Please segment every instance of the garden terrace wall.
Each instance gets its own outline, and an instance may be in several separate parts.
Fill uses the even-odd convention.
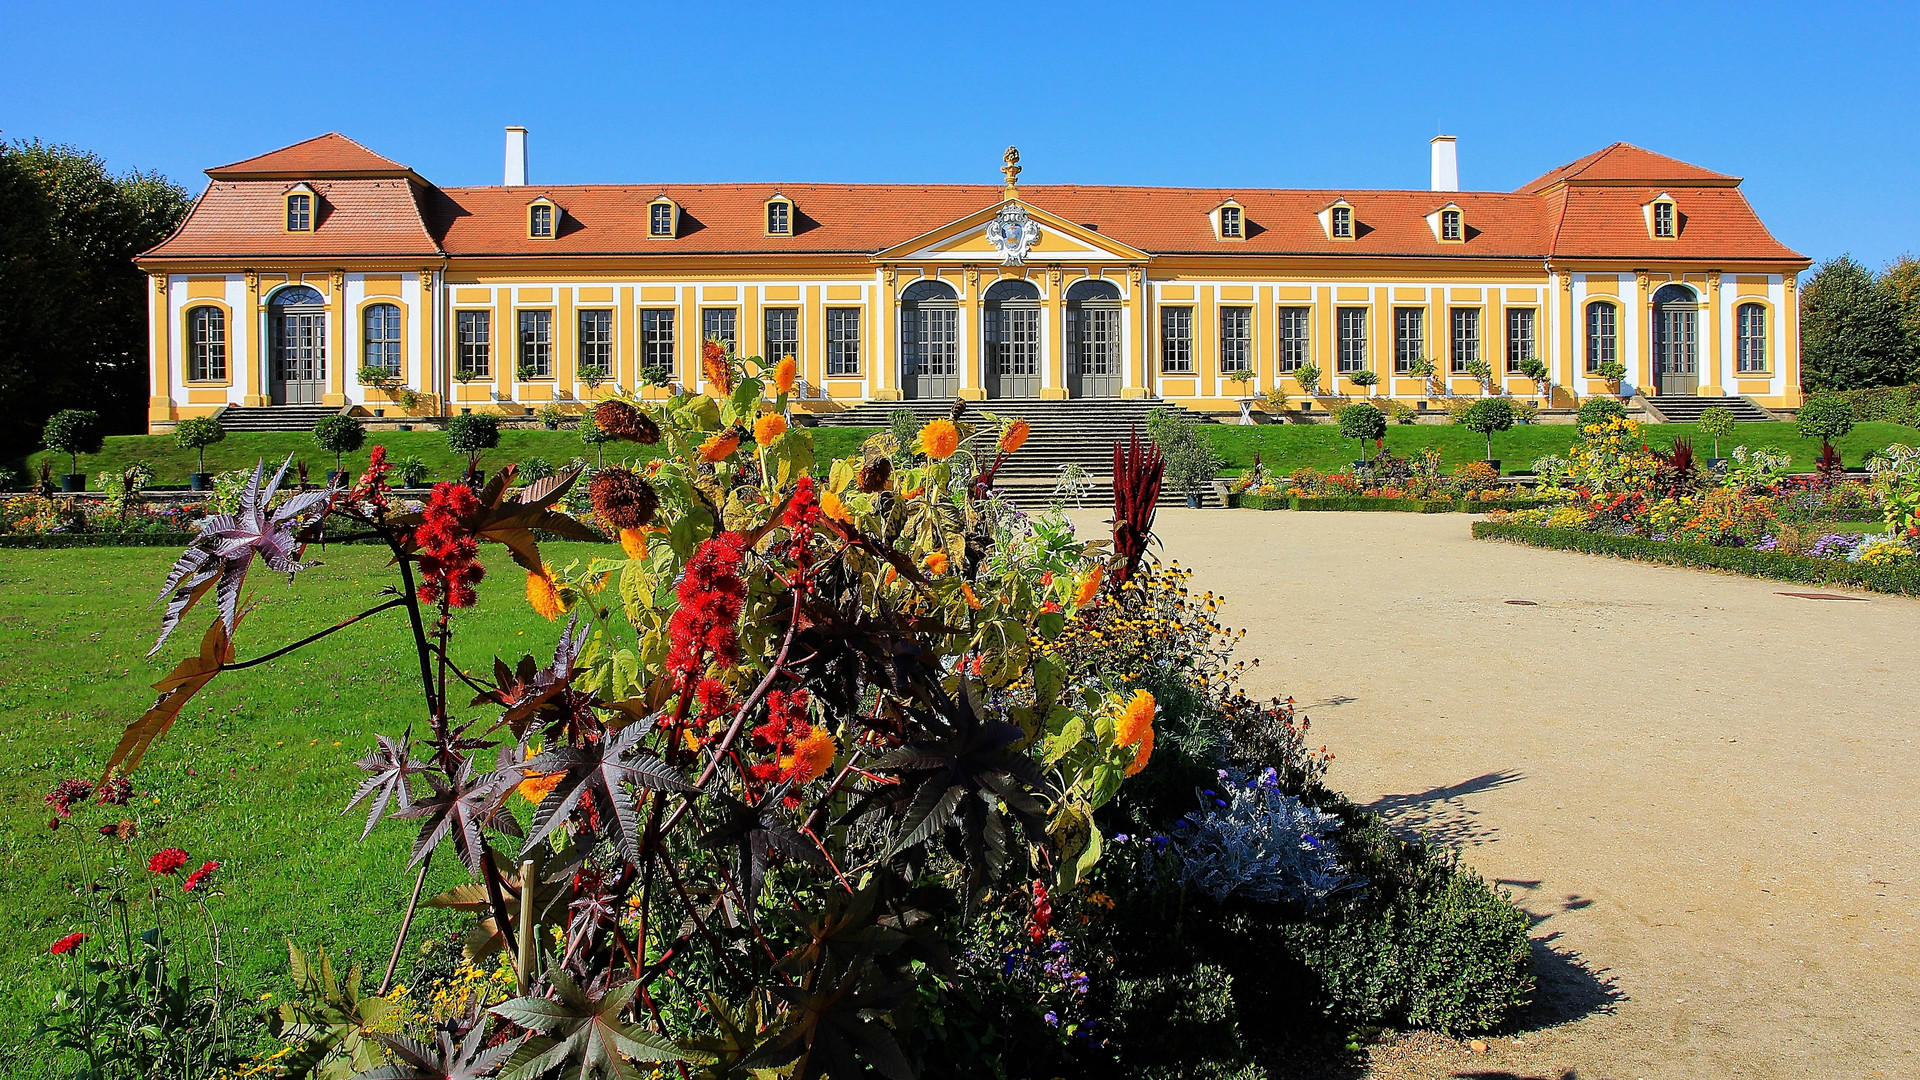
[[[1722,547],[1594,533],[1580,530],[1477,521],[1471,528],[1474,539],[1498,540],[1545,548],[1609,556],[1666,565],[1728,571],[1762,579],[1808,584],[1851,586],[1882,593],[1920,596],[1920,569],[1868,566],[1850,562],[1737,547]]]

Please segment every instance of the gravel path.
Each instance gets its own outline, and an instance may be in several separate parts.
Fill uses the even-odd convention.
[[[1180,511],[1162,512],[1157,528],[1169,555],[1197,569],[1197,586],[1226,594],[1228,623],[1248,630],[1243,655],[1261,657],[1251,690],[1295,696],[1336,758],[1330,782],[1397,821],[1444,838],[1533,915],[1542,993],[1522,1031],[1474,1046],[1420,1035],[1373,1049],[1374,1077],[1920,1077],[1920,713],[1919,602],[1470,540],[1464,515]],[[1862,600],[1807,600],[1781,592],[1844,593]],[[1082,529],[1105,529],[1088,512]]]

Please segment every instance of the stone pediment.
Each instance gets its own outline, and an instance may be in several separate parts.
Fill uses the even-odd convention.
[[[989,263],[1006,264],[1009,247],[1015,247],[1023,264],[1050,263],[1145,263],[1151,255],[1019,199],[1008,199],[874,255],[875,260],[888,262]],[[1039,232],[1023,245],[1012,242],[1003,212],[1015,207]]]

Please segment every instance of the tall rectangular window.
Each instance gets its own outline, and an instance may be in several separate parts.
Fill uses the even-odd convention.
[[[1424,357],[1424,308],[1395,308],[1394,372],[1398,374],[1409,374],[1416,361]]]
[[[731,351],[738,352],[737,325],[737,310],[732,308],[709,308],[702,311],[702,341],[720,341]]]
[[[1282,307],[1279,312],[1279,371],[1291,372],[1308,362],[1310,354],[1310,337],[1311,309],[1306,307]]]
[[[1618,355],[1617,322],[1617,310],[1614,304],[1602,301],[1589,304],[1587,308],[1585,362],[1585,372],[1590,375],[1597,374],[1603,364],[1616,360]]]
[[[521,378],[543,379],[552,377],[552,312],[543,310],[527,310],[518,312],[519,326],[519,370],[515,373]]]
[[[798,318],[799,312],[797,308],[766,308],[763,313],[763,359],[767,364],[774,365],[789,356],[798,358]]]
[[[1661,201],[1653,203],[1652,210],[1654,236],[1661,238],[1672,238],[1676,235],[1675,222],[1675,205],[1670,202]]]
[[[363,326],[363,365],[380,368],[391,375],[397,375],[401,368],[401,344],[400,309],[396,304],[372,304],[364,309]]]
[[[1342,307],[1337,309],[1337,370],[1341,373],[1353,373],[1366,368],[1368,356],[1367,341],[1367,308],[1353,307]]]
[[[1481,347],[1480,310],[1476,308],[1453,308],[1451,312],[1451,348],[1450,371],[1455,374],[1467,374],[1469,365],[1481,359]]]
[[[490,310],[464,310],[456,312],[456,372],[479,378],[491,378]]]
[[[1161,312],[1162,334],[1162,370],[1166,373],[1189,374],[1193,373],[1193,309],[1189,307],[1164,307]]]
[[[1331,232],[1334,238],[1350,239],[1354,236],[1352,208],[1343,206],[1332,207],[1330,214]]]
[[[826,374],[830,376],[854,376],[860,374],[860,308],[829,308],[825,310],[826,328]]]
[[[1528,362],[1536,358],[1535,310],[1530,308],[1510,308],[1507,314],[1506,370],[1510,373],[1521,373]]]
[[[601,377],[611,376],[612,372],[613,346],[613,314],[611,310],[599,309],[583,309],[578,312],[578,369],[582,377],[592,373]]]
[[[650,370],[672,373],[676,370],[674,330],[675,311],[668,309],[646,309],[641,312],[640,364],[643,371]]]
[[[286,231],[312,231],[312,204],[313,196],[306,194],[293,194],[286,197]]]
[[[1767,372],[1766,309],[1762,304],[1741,304],[1737,311],[1737,373],[1763,373]]]
[[[192,381],[224,381],[227,377],[227,343],[224,310],[209,306],[193,308],[188,314],[190,361],[188,378]]]
[[[1463,240],[1462,213],[1457,210],[1443,210],[1440,217],[1441,227],[1441,240],[1449,242],[1458,242]]]
[[[671,237],[674,232],[674,207],[671,203],[657,202],[650,205],[650,235],[656,237]]]
[[[1238,239],[1243,237],[1243,221],[1241,208],[1233,206],[1223,206],[1220,210],[1220,230],[1223,238],[1229,238]]]
[[[1224,374],[1246,374],[1252,370],[1251,308],[1235,306],[1220,308],[1220,371]]]
[[[771,235],[790,235],[792,230],[791,219],[791,204],[781,200],[769,201],[766,207],[767,227],[766,231]]]

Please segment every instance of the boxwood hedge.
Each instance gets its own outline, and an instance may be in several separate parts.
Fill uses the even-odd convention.
[[[1594,533],[1581,530],[1478,521],[1471,528],[1475,539],[1498,540],[1539,547],[1602,555],[1668,565],[1723,570],[1763,579],[1808,584],[1850,586],[1883,593],[1920,595],[1920,568],[1899,568],[1864,565],[1844,561],[1736,547],[1725,547]]]

